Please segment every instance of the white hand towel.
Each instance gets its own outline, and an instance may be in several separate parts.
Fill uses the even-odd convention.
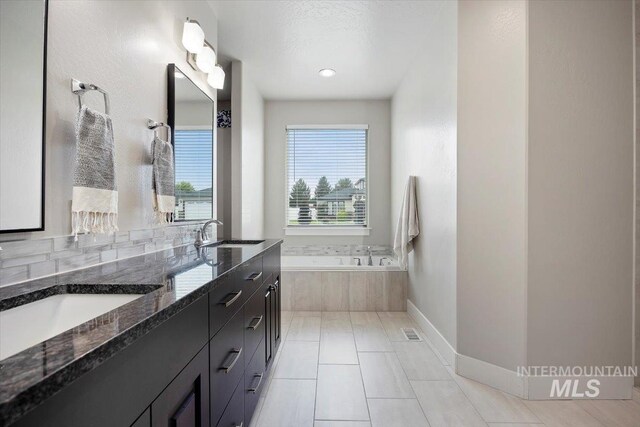
[[[419,234],[419,222],[416,192],[416,181],[415,176],[410,176],[405,188],[405,192],[397,225],[394,241],[394,251],[398,258],[399,263],[403,268],[407,268],[408,255],[413,249],[413,241]]]

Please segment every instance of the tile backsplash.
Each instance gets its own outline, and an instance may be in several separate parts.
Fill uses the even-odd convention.
[[[167,227],[117,232],[111,235],[79,235],[78,240],[74,242],[74,236],[65,236],[30,240],[8,241],[0,242],[0,286],[7,285],[86,267],[101,263],[112,261],[170,248],[193,242],[195,238],[196,223],[176,224]]]
[[[326,256],[353,255],[363,255],[367,254],[367,248],[370,246],[372,255],[393,255],[393,248],[390,246],[380,245],[303,245],[289,246],[285,243],[282,247],[282,254],[285,255]]]

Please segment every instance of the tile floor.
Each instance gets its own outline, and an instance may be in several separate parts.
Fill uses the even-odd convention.
[[[422,333],[423,342],[406,342],[399,328],[412,327],[420,329],[404,312],[282,312],[283,340],[259,403],[250,427],[413,427],[426,426],[557,427],[621,426],[640,427],[640,392],[634,392],[634,400],[619,401],[526,401],[457,375],[443,363]]]

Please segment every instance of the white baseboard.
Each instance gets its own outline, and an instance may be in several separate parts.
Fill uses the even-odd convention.
[[[429,340],[445,361],[451,366],[455,368],[456,358],[456,351],[438,330],[418,308],[409,300],[407,300],[407,313],[418,325],[424,332]]]
[[[586,378],[528,376],[518,375],[518,373],[493,364],[458,353],[430,321],[411,301],[407,299],[407,313],[418,325],[424,332],[444,361],[450,365],[458,375],[465,377],[521,398],[531,400],[556,400],[564,398],[556,396],[551,397],[551,385],[554,379],[559,379],[561,385],[567,380],[579,379],[578,393],[586,390]],[[634,378],[630,376],[609,377],[595,377],[600,383],[598,396],[590,399],[632,399]],[[578,399],[581,397],[569,396],[563,399]]]
[[[526,377],[520,376],[515,372],[487,362],[460,354],[456,354],[456,373],[461,376],[468,378],[521,398],[527,398]]]

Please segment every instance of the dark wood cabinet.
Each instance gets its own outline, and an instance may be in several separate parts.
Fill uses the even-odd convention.
[[[218,279],[208,294],[193,302],[99,366],[85,374],[17,421],[16,426],[110,427],[115,426],[148,427],[230,427],[249,426],[280,341],[281,326],[280,263],[280,246],[276,245],[261,255],[238,267],[235,272]]]
[[[152,427],[200,427],[209,426],[209,389],[208,348],[206,345],[154,401],[151,406]]]

